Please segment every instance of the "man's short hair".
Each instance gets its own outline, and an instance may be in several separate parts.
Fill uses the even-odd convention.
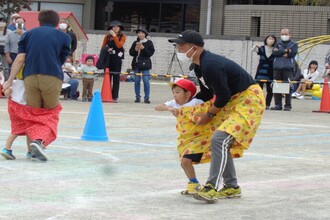
[[[50,10],[43,10],[39,12],[38,19],[40,26],[47,24],[49,24],[55,27],[58,25],[59,21],[59,15],[56,11]]]

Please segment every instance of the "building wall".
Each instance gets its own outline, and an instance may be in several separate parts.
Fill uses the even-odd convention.
[[[212,0],[211,19],[210,35],[218,36],[222,35],[223,24],[224,20],[223,21],[224,16],[225,4],[226,0]],[[206,33],[207,15],[208,5],[208,0],[203,0],[202,2],[201,0],[200,20],[200,31],[201,35]]]
[[[282,28],[287,27],[291,30],[294,37],[301,39],[311,37],[313,36],[326,35],[330,34],[329,26],[330,22],[330,7],[325,6],[321,7],[295,6],[277,6],[255,5],[227,5],[225,8],[225,16],[224,35],[228,35],[251,36],[251,17],[260,17],[261,21],[260,36],[266,36],[270,34],[278,34]]]
[[[238,40],[221,39],[209,38],[205,40],[205,48],[213,52],[224,56],[234,61],[240,65],[254,76],[259,58],[257,54],[251,51],[254,44],[260,44],[264,43],[260,41],[242,40],[236,39]],[[154,43],[156,52],[152,58],[153,66],[152,73],[163,74],[167,74],[168,70],[174,50],[173,44],[168,43],[168,39],[171,38],[176,37],[176,35],[163,33],[156,36],[152,34],[151,39]],[[301,68],[306,68],[308,64],[311,60],[316,60],[319,62],[321,71],[323,70],[324,58],[327,52],[330,48],[330,46],[326,44],[322,44],[314,47],[310,52],[308,56],[306,57],[309,51],[307,51],[298,56],[299,60],[305,60]],[[85,53],[92,54],[99,54],[100,48],[105,32],[93,33],[88,34],[89,41],[87,43]],[[125,59],[123,60],[122,71],[125,71],[131,67],[132,58],[128,53],[130,47],[134,40],[136,40],[136,36],[130,33],[126,33],[128,36],[124,47],[125,49]],[[170,71],[170,74],[177,75],[182,74],[177,59],[173,63],[172,71]],[[188,72],[189,63],[182,65],[185,74],[189,73]],[[80,53],[77,57],[81,57]]]

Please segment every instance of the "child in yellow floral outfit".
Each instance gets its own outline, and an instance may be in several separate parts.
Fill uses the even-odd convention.
[[[197,88],[192,81],[185,79],[181,79],[173,84],[172,89],[174,99],[159,105],[155,106],[155,110],[160,111],[169,111],[178,118],[176,128],[179,134],[178,139],[178,149],[181,165],[185,173],[189,180],[186,190],[182,191],[181,194],[186,195],[194,195],[201,187],[197,179],[193,164],[209,162],[211,158],[210,151],[210,140],[213,132],[211,127],[199,126],[194,125],[196,120],[194,115],[202,112],[205,104],[202,100],[194,98],[192,97],[196,94]]]

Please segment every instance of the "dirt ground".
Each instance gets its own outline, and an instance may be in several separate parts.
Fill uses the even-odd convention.
[[[152,81],[151,90],[151,104],[134,103],[134,84],[126,82],[121,83],[119,103],[103,103],[104,118],[109,142],[81,141],[91,103],[78,101],[60,100],[63,107],[60,118],[57,140],[50,145],[46,152],[50,159],[47,163],[35,162],[25,159],[26,145],[24,137],[20,137],[15,141],[13,152],[17,159],[12,161],[0,157],[0,219],[80,219],[130,219],[139,220],[162,219],[277,219],[285,220],[300,219],[330,219],[330,193],[330,114],[311,112],[319,109],[320,101],[308,99],[304,100],[293,100],[293,108],[292,112],[278,111],[266,111],[261,125],[252,145],[243,158],[235,160],[239,183],[242,189],[243,198],[221,200],[214,204],[207,204],[179,194],[188,182],[179,164],[176,146],[175,118],[167,112],[155,112],[153,106],[172,98],[170,88],[165,81]],[[2,98],[0,102],[0,145],[4,147],[6,139],[10,132],[10,123],[7,112],[7,100]],[[209,164],[195,166],[198,179],[204,183],[208,175]],[[96,82],[95,89],[101,89],[102,77]]]

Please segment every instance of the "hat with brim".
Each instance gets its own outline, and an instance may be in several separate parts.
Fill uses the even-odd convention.
[[[10,18],[13,19],[15,17],[20,17],[20,15],[16,13],[12,14]]]
[[[141,27],[142,28],[138,28],[136,31],[136,33],[140,32],[144,32],[147,37],[149,34],[147,30]]]
[[[119,26],[121,30],[124,30],[124,26],[122,26],[122,25],[119,21],[115,20],[116,21],[113,21],[110,23],[109,30],[113,27],[115,26]]]
[[[193,44],[197,46],[203,47],[204,46],[204,42],[202,36],[197,32],[193,30],[185,30],[187,31],[183,31],[177,38],[167,40],[171,43],[182,44],[189,43]]]

